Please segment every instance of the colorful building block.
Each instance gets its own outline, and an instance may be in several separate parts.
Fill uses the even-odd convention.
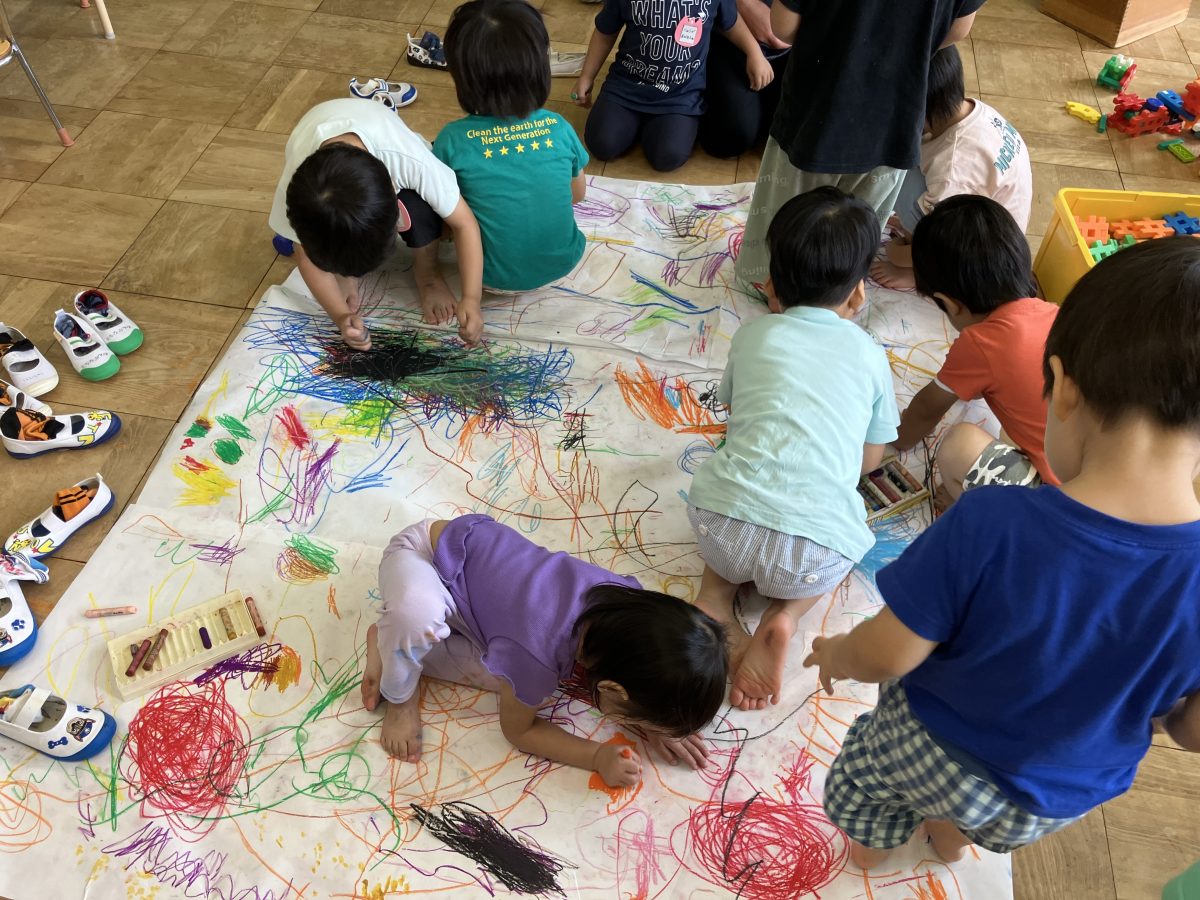
[[[1191,119],[1195,117],[1186,110],[1181,96],[1176,92],[1172,90],[1165,90],[1158,92],[1157,97],[1172,114],[1179,117]]]
[[[1096,129],[1098,133],[1104,133],[1107,131],[1108,123],[1108,118],[1102,116],[1097,123]]]
[[[1101,117],[1100,111],[1088,105],[1072,101],[1068,101],[1065,105],[1066,111],[1073,116],[1094,125]]]
[[[1187,147],[1181,143],[1173,144],[1168,148],[1169,152],[1177,158],[1180,162],[1187,163],[1194,162],[1197,158],[1196,154]]]
[[[1173,136],[1182,134],[1185,122],[1181,119],[1169,123],[1160,127],[1159,131],[1160,133]]]
[[[1140,112],[1145,106],[1147,102],[1134,93],[1120,92],[1114,99],[1114,110],[1119,113],[1134,112]]]
[[[1186,112],[1190,113],[1193,118],[1200,118],[1200,79],[1197,79],[1186,86],[1183,98],[1183,106]]]
[[[1132,233],[1136,239],[1153,239],[1175,235],[1175,231],[1161,219],[1141,219],[1132,222]]]
[[[1110,223],[1110,237],[1123,240],[1127,238],[1133,238],[1134,234],[1134,223],[1130,220],[1119,220]]]
[[[1168,150],[1170,146],[1177,144],[1182,144],[1183,142],[1182,138],[1173,138],[1166,140],[1158,142],[1158,150]]]
[[[1159,130],[1164,126],[1168,124],[1169,114],[1166,109],[1160,109],[1156,111],[1143,110],[1124,122],[1119,129],[1132,136],[1136,136],[1153,133]],[[1110,120],[1110,125],[1114,124]]]
[[[1099,86],[1106,87],[1114,91],[1123,91],[1135,73],[1137,66],[1132,58],[1121,54],[1117,54],[1110,57],[1105,63],[1097,76],[1096,82]]]
[[[1119,242],[1120,249],[1125,249],[1138,243],[1135,237],[1131,234],[1126,234]]]
[[[1120,248],[1116,240],[1111,240],[1106,242],[1102,242],[1098,241],[1090,244],[1089,251],[1095,262],[1099,262],[1104,259],[1115,254]]]
[[[1189,216],[1181,210],[1180,212],[1165,216],[1163,221],[1178,235],[1195,235],[1200,234],[1200,219]]]
[[[1076,224],[1080,234],[1088,244],[1094,242],[1105,242],[1109,240],[1110,228],[1106,218],[1092,215],[1085,218],[1076,216]]]

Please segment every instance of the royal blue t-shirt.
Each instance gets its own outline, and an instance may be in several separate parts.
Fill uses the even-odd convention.
[[[736,0],[605,0],[594,25],[603,34],[612,35],[624,29],[615,57],[600,92],[628,109],[646,113],[696,115],[703,114],[706,61],[713,28],[727,32],[737,21]]]
[[[1010,801],[1037,815],[1058,818],[1075,817],[1127,790],[1152,738],[1151,718],[1165,714],[1177,700],[1200,690],[1200,522],[1169,526],[1147,526],[1116,519],[1077,502],[1051,485],[1034,489],[993,486],[969,491],[895,562],[877,573],[878,586],[889,608],[912,631],[939,644],[929,658],[901,680],[914,713],[939,742],[976,760]]]

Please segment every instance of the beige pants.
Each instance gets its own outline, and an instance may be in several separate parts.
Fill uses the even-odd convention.
[[[766,282],[769,274],[769,256],[766,244],[768,227],[780,207],[793,197],[820,186],[833,185],[862,200],[875,209],[882,228],[889,218],[903,185],[905,170],[882,167],[860,174],[833,174],[808,172],[795,168],[774,138],[768,138],[756,183],[747,223],[735,270],[737,280],[744,288],[755,289]]]

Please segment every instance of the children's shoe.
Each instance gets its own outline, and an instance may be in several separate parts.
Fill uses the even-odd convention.
[[[100,381],[111,377],[119,371],[120,362],[85,318],[59,310],[55,312],[54,329],[55,337],[74,368],[83,378],[93,381]]]
[[[417,88],[413,85],[405,82],[390,82],[382,78],[371,78],[361,82],[356,78],[350,78],[349,87],[351,96],[363,99],[374,99],[379,100],[393,110],[407,106],[416,101],[418,94]],[[389,98],[390,102],[382,100],[383,96]]]
[[[21,331],[13,327],[0,323],[0,359],[12,383],[20,390],[33,397],[37,397],[50,391],[58,384],[59,377],[55,368],[25,336]]]
[[[107,345],[112,352],[118,355],[125,355],[137,349],[142,345],[144,337],[142,330],[98,289],[89,289],[76,294],[74,301],[75,311],[87,320]]]
[[[51,407],[13,385],[0,380],[0,410],[6,408],[27,409],[47,416],[52,414]]]
[[[421,67],[440,69],[447,69],[447,63],[441,40],[436,34],[427,31],[418,42],[410,34],[406,34],[408,45],[406,57],[409,64]]]
[[[0,548],[0,584],[13,580],[31,581],[40,584],[48,583],[49,578],[49,570],[43,563],[19,553],[10,553]]]
[[[585,54],[581,52],[563,52],[550,50],[550,65],[552,77],[575,77],[581,74]]]
[[[0,581],[0,666],[7,666],[13,664],[31,651],[36,640],[37,626],[23,593],[16,581]]]
[[[121,431],[121,420],[115,413],[97,410],[81,414],[68,414],[56,416],[46,416],[29,409],[8,408],[0,416],[0,438],[6,451],[13,457],[27,458],[58,450],[82,449],[99,445],[116,436]]]
[[[57,492],[53,505],[39,516],[16,531],[5,542],[4,549],[10,553],[18,553],[35,560],[54,554],[81,528],[105,514],[114,504],[114,496],[99,474],[71,487]]]
[[[0,693],[0,735],[25,745],[62,762],[76,762],[95,756],[109,745],[116,731],[116,721],[104,711],[68,702],[45,689],[27,685]]]

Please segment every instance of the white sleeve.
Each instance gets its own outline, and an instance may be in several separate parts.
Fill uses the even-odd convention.
[[[269,226],[278,234],[294,242],[299,241],[287,218],[286,205],[286,195],[288,186],[296,167],[285,161],[284,169],[276,188],[272,205],[269,215]]]

